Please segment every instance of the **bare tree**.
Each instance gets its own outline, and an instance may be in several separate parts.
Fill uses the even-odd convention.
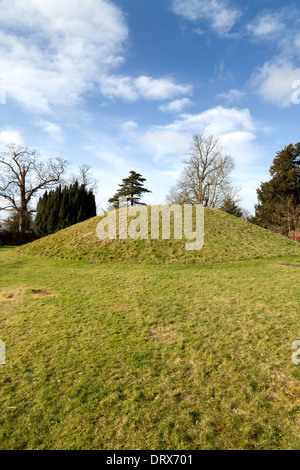
[[[28,229],[29,221],[29,214],[36,211],[30,208],[30,202],[39,190],[50,188],[56,185],[65,171],[68,164],[67,161],[61,158],[50,159],[45,163],[40,160],[40,155],[36,150],[32,150],[17,144],[7,144],[8,152],[0,152],[0,198],[6,202],[0,210],[17,211],[19,218],[19,232],[23,233]]]
[[[240,190],[233,187],[229,179],[229,175],[233,170],[235,165],[231,156],[224,153],[222,148],[219,144],[219,139],[212,136],[208,137],[201,135],[197,135],[193,137],[193,142],[189,156],[184,162],[185,166],[179,179],[175,187],[172,188],[167,196],[168,203],[173,204],[201,204],[215,208],[220,207],[225,197],[229,197],[234,198]]]
[[[77,175],[73,175],[72,178],[72,183],[75,183],[77,180],[79,184],[80,184],[84,186],[85,188],[94,192],[97,190],[97,182],[95,178],[91,175],[92,169],[89,165],[85,164],[79,167],[79,174]]]
[[[246,221],[251,222],[252,222],[254,218],[250,211],[244,208],[241,208],[242,212],[242,214],[241,218]]]
[[[281,195],[275,205],[275,209],[273,214],[271,224],[267,227],[280,234],[296,240],[300,239],[300,206],[297,202],[296,198],[292,195],[284,197]]]

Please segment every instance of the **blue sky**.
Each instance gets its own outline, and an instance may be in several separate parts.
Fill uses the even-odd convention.
[[[166,194],[179,176],[184,158],[189,150],[193,135],[201,133],[220,137],[224,150],[234,157],[236,164],[232,182],[240,188],[241,205],[251,211],[256,201],[256,188],[270,177],[268,171],[276,152],[290,143],[299,142],[300,84],[300,6],[294,1],[262,0],[244,1],[224,0],[76,0],[0,0],[0,150],[8,143],[17,142],[38,149],[43,156],[63,156],[71,162],[71,172],[83,163],[90,165],[98,182],[97,202],[99,211],[114,193],[122,179],[132,170],[140,172],[147,179],[146,187],[153,191],[144,199],[149,203],[164,203]]]

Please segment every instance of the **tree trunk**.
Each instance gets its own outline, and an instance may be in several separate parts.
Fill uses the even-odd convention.
[[[27,229],[28,231],[28,211],[26,199],[25,184],[25,174],[22,174],[22,181],[20,187],[20,194],[21,200],[19,214],[19,232],[23,235]]]
[[[25,207],[26,208],[21,208],[21,209],[19,213],[19,231],[22,235],[23,234],[28,230],[28,219],[27,208]]]

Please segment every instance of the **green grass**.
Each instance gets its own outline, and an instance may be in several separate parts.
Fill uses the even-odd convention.
[[[299,244],[259,227],[220,211],[205,208],[205,245],[202,250],[192,251],[186,251],[185,246],[186,240],[117,240],[110,240],[100,241],[96,235],[96,226],[101,218],[97,217],[71,227],[45,238],[36,241],[26,246],[17,249],[19,253],[32,254],[38,257],[67,259],[74,260],[83,260],[93,262],[108,262],[115,261],[119,262],[156,264],[209,263],[244,260],[271,257],[299,255],[300,251]]]
[[[237,257],[224,262],[209,238],[208,242],[219,263],[200,263],[154,264],[141,263],[142,253],[136,262],[94,262],[101,257],[97,251],[93,256],[93,241],[85,254],[80,232],[83,225],[73,228],[25,248],[0,253],[0,339],[6,343],[7,364],[0,366],[0,449],[299,449],[300,367],[292,364],[292,342],[299,339],[299,266],[283,266],[278,263],[300,264],[299,247],[264,231],[259,231],[262,249],[248,236],[253,227],[246,226],[244,243],[254,247],[250,259],[261,254],[264,248],[267,258],[236,261],[242,252],[247,257],[245,245],[235,246]],[[22,250],[40,255],[74,257],[84,256],[92,262],[50,259],[23,255]],[[218,230],[218,239],[222,241],[220,250],[225,254],[226,241]],[[280,258],[274,258],[275,241]],[[113,249],[106,246],[105,253],[113,253]],[[296,253],[283,256],[284,250]],[[180,258],[180,247],[174,249]],[[213,259],[207,250],[205,257]]]
[[[16,248],[16,246],[10,245],[0,245],[0,254],[8,250],[10,250]]]
[[[221,212],[205,209],[205,246],[201,251],[186,252],[184,240],[98,241],[94,231],[100,218],[92,219],[15,250],[0,249],[0,339],[6,343],[8,364],[0,366],[0,449],[299,449],[300,367],[292,363],[292,343],[299,339],[299,291],[300,253],[299,244]]]

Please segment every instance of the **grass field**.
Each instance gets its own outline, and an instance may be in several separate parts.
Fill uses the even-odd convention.
[[[10,250],[16,248],[15,246],[9,245],[0,245],[0,254],[8,250]]]
[[[1,302],[0,337],[6,344],[7,364],[0,366],[0,449],[299,449],[300,401],[300,367],[291,362],[293,341],[300,339],[299,322],[299,267],[282,265],[278,263],[300,264],[299,256],[242,261],[233,263],[151,265],[132,263],[91,263],[77,261],[35,258],[12,251],[0,252],[0,298]]]
[[[0,248],[0,339],[6,343],[7,364],[0,366],[0,449],[7,449],[269,449],[300,449],[300,367],[292,363],[292,343],[300,339],[299,322],[299,305],[300,245],[224,213],[207,209],[205,215],[205,246],[201,251],[186,252],[183,240],[99,241],[94,233],[99,218],[95,218],[14,250]]]

